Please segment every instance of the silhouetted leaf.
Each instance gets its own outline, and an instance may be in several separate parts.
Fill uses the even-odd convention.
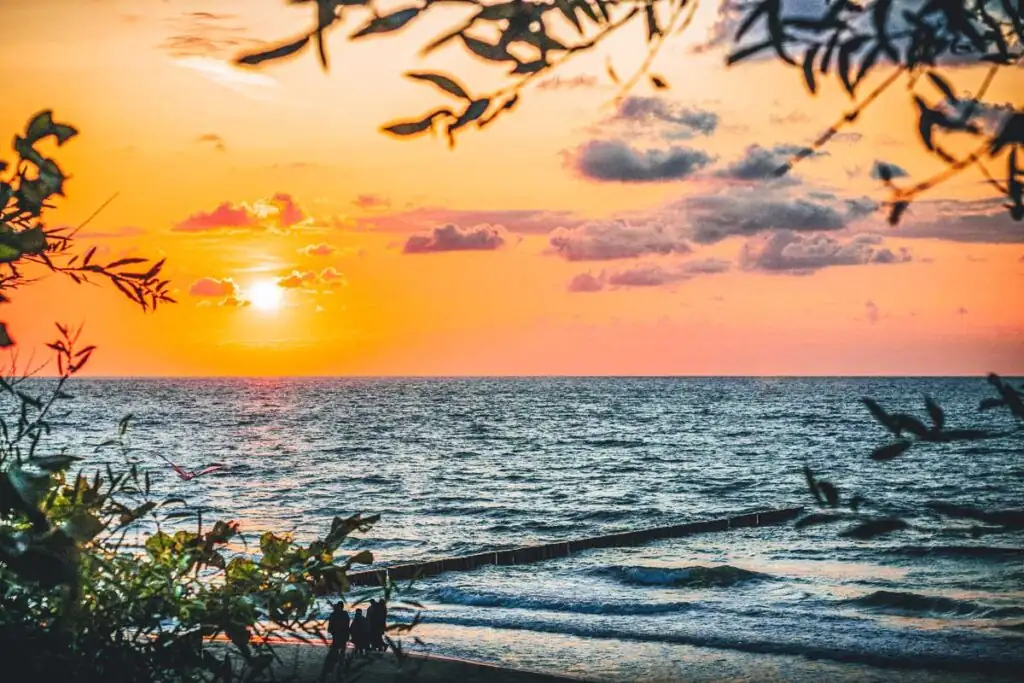
[[[463,34],[462,37],[464,43],[471,52],[484,59],[490,61],[516,61],[515,57],[510,54],[505,48],[498,45],[494,45]]]
[[[814,61],[821,47],[819,44],[814,44],[807,49],[804,55],[803,68],[804,77],[808,88],[812,94],[816,93],[816,85],[814,71]]]
[[[16,344],[10,336],[7,328],[6,323],[0,322],[0,348],[6,348]]]
[[[859,540],[869,540],[878,536],[904,529],[909,528],[909,525],[903,520],[896,518],[885,518],[867,522],[839,534],[843,537]]]
[[[930,430],[918,419],[910,415],[900,413],[891,415],[896,424],[899,432],[909,432],[921,438],[927,437]],[[901,435],[897,432],[897,436]]]
[[[838,54],[838,71],[844,86],[848,92],[854,93],[854,86],[850,76],[851,60],[853,56],[861,47],[868,42],[869,37],[864,35],[856,35],[841,45]]]
[[[989,151],[991,156],[995,156],[1001,152],[1003,148],[1009,145],[1024,145],[1024,112],[1018,112],[1013,113],[1005,122],[998,135],[993,138],[991,142]]]
[[[647,32],[647,40],[650,41],[654,38],[662,34],[658,21],[654,5],[649,3],[644,6],[645,11]]]
[[[817,483],[818,489],[820,490],[828,505],[835,508],[839,502],[839,492],[836,486],[827,481],[819,480]]]
[[[392,32],[400,29],[419,14],[421,8],[413,7],[397,10],[391,14],[380,17],[376,17],[350,36],[353,39],[363,37],[374,34]]]
[[[808,488],[819,504],[824,503],[821,493],[818,488],[817,482],[811,469],[805,465],[803,469]]]
[[[568,21],[573,24],[577,31],[581,36],[584,35],[584,30],[576,15],[574,7],[566,0],[555,0],[554,5]]]
[[[888,218],[888,223],[893,226],[898,224],[903,214],[909,206],[909,201],[897,201],[892,203],[891,209]]]
[[[926,406],[936,431],[940,431],[943,429],[945,422],[945,414],[942,408],[930,397],[926,397],[925,400]]]
[[[739,26],[735,35],[735,42],[739,42],[749,31],[760,17],[764,15],[768,9],[768,4],[764,2],[759,2],[752,6],[751,10],[746,16]]]
[[[442,90],[459,98],[467,100],[472,99],[463,86],[453,79],[443,75],[431,73],[416,73],[405,74],[410,78],[430,82]]]
[[[900,436],[900,431],[896,421],[876,402],[872,399],[866,397],[861,400],[878,422],[885,427],[896,436]]]
[[[997,398],[986,398],[981,400],[979,407],[979,410],[984,411],[1005,406],[1006,404],[1004,400]]]
[[[750,57],[771,47],[773,43],[769,40],[736,51],[730,54],[727,58],[727,64],[731,66],[736,63]]]
[[[454,118],[454,113],[447,109],[438,109],[428,115],[419,121],[396,123],[382,128],[383,131],[399,136],[409,136],[419,134],[431,129],[434,119],[445,116]]]
[[[908,450],[913,445],[911,441],[903,440],[875,449],[870,456],[872,460],[881,461],[886,461],[894,459]]]
[[[663,78],[657,75],[649,75],[649,77],[652,84],[655,88],[660,90],[667,89],[668,85]]]
[[[235,63],[246,65],[257,65],[264,62],[285,57],[296,53],[308,45],[311,35],[306,35],[292,42],[272,48],[272,49],[246,55],[238,59]]]
[[[959,102],[959,97],[958,99],[948,82],[934,71],[929,71],[927,74],[928,78],[940,89],[950,103],[955,103]]]

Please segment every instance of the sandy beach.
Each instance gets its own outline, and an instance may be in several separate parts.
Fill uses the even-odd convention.
[[[711,683],[716,682],[747,683],[751,681],[811,683],[825,680],[847,683],[882,683],[898,679],[903,683],[988,683],[1014,680],[982,671],[974,673],[875,667],[861,664],[818,660],[801,657],[719,651],[693,647],[685,661],[664,661],[642,673],[622,669],[610,670],[599,676],[568,671],[561,675],[430,654],[410,653],[400,667],[394,654],[373,655],[354,664],[345,677],[329,676],[327,680],[366,683],[447,683],[572,683],[605,681],[619,683]],[[294,683],[318,683],[327,650],[323,645],[283,644],[275,646],[282,661],[273,671],[277,679]],[[608,648],[618,647],[616,643],[609,642]]]
[[[398,659],[390,652],[384,655],[372,655],[364,659],[355,659],[346,673],[328,676],[327,681],[359,681],[363,683],[393,683],[413,681],[420,683],[442,683],[456,681],[467,683],[577,683],[584,679],[563,677],[502,667],[489,664],[433,655],[409,654],[400,665]],[[319,681],[328,648],[322,646],[300,644],[296,645],[280,645],[276,648],[283,663],[275,669],[275,676],[280,680],[287,680],[296,683],[312,683]]]

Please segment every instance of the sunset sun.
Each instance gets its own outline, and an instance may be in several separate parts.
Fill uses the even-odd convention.
[[[253,284],[248,291],[248,297],[254,308],[264,311],[275,311],[279,309],[281,305],[283,296],[283,291],[273,281],[260,281]]]

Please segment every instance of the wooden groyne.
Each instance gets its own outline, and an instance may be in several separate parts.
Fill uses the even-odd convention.
[[[742,515],[724,519],[696,522],[631,531],[561,542],[488,552],[429,561],[396,565],[347,574],[351,585],[368,586],[379,585],[385,572],[392,580],[403,581],[431,576],[450,571],[469,571],[485,565],[508,565],[523,564],[564,557],[580,551],[601,548],[634,546],[657,540],[732,529],[780,524],[793,520],[804,510],[803,506]]]

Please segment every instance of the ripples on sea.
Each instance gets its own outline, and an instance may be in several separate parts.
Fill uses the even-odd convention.
[[[858,491],[879,507],[906,511],[935,500],[1005,509],[1024,507],[1024,460],[1021,433],[1002,439],[916,449],[892,463],[873,463],[865,456],[886,438],[857,399],[868,394],[889,407],[922,414],[923,396],[930,393],[947,409],[952,426],[1011,428],[1006,414],[976,412],[979,399],[992,393],[983,380],[951,379],[296,379],[288,380],[94,380],[77,382],[70,413],[54,432],[74,448],[109,438],[121,414],[132,413],[131,454],[157,471],[156,485],[222,517],[238,519],[246,532],[293,530],[303,540],[326,530],[335,515],[379,511],[384,519],[361,542],[383,563],[463,554],[809,503],[801,469],[805,463],[849,492]],[[430,608],[421,634],[435,652],[597,678],[667,680],[705,670],[743,678],[744,656],[770,676],[785,678],[793,660],[821,662],[810,680],[833,676],[830,665],[900,667],[923,676],[930,670],[1011,676],[1024,670],[1024,553],[1021,533],[973,537],[939,532],[933,519],[917,515],[914,529],[866,544],[838,538],[835,527],[796,531],[788,526],[748,529],[660,542],[638,548],[597,550],[539,564],[444,575],[420,582],[411,593]],[[193,470],[215,460],[229,465],[227,472],[183,483],[161,463],[157,453]]]

